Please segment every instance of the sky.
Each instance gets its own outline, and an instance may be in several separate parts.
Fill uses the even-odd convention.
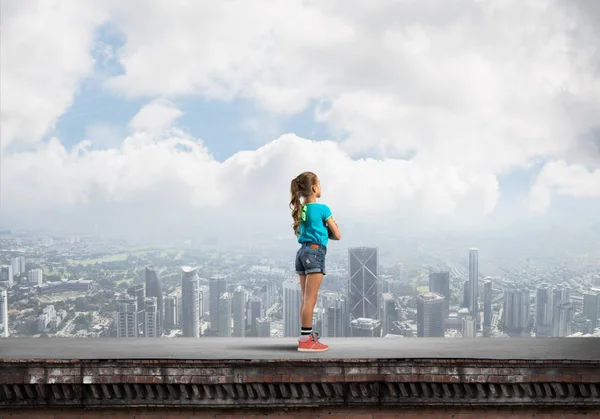
[[[329,205],[342,230],[355,232],[353,237],[425,231],[484,232],[535,224],[544,228],[587,226],[597,222],[600,205],[600,3],[593,0],[447,0],[395,1],[321,0],[193,1],[177,0],[81,1],[3,0],[1,4],[0,118],[1,152],[0,226],[70,233],[90,231],[137,236],[177,235],[202,239],[264,239],[293,236],[288,205],[290,180],[307,169],[319,175],[323,188],[322,202]]]

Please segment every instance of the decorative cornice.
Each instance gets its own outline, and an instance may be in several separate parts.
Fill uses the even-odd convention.
[[[252,407],[278,408],[293,407],[369,407],[444,406],[468,405],[473,406],[600,406],[600,363],[593,361],[558,361],[422,359],[414,360],[326,360],[322,359],[251,361],[132,360],[22,360],[0,361],[0,408],[47,407],[75,407],[112,408],[126,406],[229,408]]]

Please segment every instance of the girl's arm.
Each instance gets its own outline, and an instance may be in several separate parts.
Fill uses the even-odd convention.
[[[326,222],[328,228],[331,233],[329,237],[330,239],[335,240],[340,240],[341,238],[341,234],[338,227],[337,223],[334,221],[333,217],[329,217]]]

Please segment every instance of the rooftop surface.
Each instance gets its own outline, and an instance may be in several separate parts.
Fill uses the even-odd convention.
[[[55,339],[10,338],[0,340],[0,361],[36,359],[114,359],[156,359],[221,360],[287,360],[311,358],[328,360],[343,359],[434,359],[556,360],[600,361],[600,338],[569,338],[523,339],[509,338],[489,339],[483,338],[473,339],[427,338],[414,339],[334,338],[323,339],[330,347],[329,352],[310,354],[297,352],[296,338],[228,338],[126,339]]]

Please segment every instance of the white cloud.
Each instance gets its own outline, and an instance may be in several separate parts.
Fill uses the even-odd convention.
[[[2,57],[0,61],[0,90],[1,94],[0,107],[0,120],[2,147],[7,146],[15,141],[36,142],[51,128],[58,117],[64,113],[72,103],[74,94],[82,81],[92,71],[94,63],[89,52],[93,40],[94,29],[107,16],[102,8],[103,2],[83,3],[73,0],[54,2],[35,0],[8,0],[2,2],[2,12],[0,16],[1,43]]]
[[[535,212],[543,212],[550,206],[553,194],[573,196],[576,197],[585,197],[600,198],[600,168],[591,170],[582,165],[574,164],[570,165],[563,161],[554,161],[546,164],[538,175],[530,192],[529,201],[531,210]]]
[[[130,122],[129,125],[132,130],[143,131],[160,132],[165,130],[171,126],[173,122],[181,116],[182,112],[174,106],[172,102],[162,99],[158,99],[143,107]]]
[[[493,212],[499,197],[497,176],[542,160],[565,162],[546,165],[531,192],[532,209],[542,210],[548,207],[553,193],[593,197],[600,153],[597,142],[600,89],[597,30],[582,10],[557,1],[418,1],[275,1],[179,2],[148,0],[141,11],[139,2],[110,2],[109,13],[76,3],[2,2],[2,122],[3,146],[14,141],[37,141],[70,105],[75,91],[93,67],[90,49],[105,58],[118,60],[125,72],[106,81],[106,87],[118,96],[148,98],[149,102],[129,123],[129,136],[120,144],[111,141],[107,150],[93,150],[87,142],[69,151],[56,138],[32,151],[3,155],[3,211],[16,219],[25,213],[38,214],[70,207],[105,213],[124,206],[153,213],[149,219],[165,224],[177,219],[201,219],[208,230],[220,224],[211,216],[234,223],[253,217],[252,229],[286,221],[289,180],[303,170],[314,170],[322,177],[327,201],[343,218],[373,221],[398,213],[441,219],[450,214],[469,219]],[[253,100],[269,113],[289,116],[317,103],[316,119],[326,124],[339,142],[315,142],[288,134],[256,150],[241,152],[222,163],[215,160],[201,142],[174,125],[182,113],[172,102],[187,94],[225,101],[238,98]],[[101,43],[93,43],[94,28],[105,20],[123,34],[124,46],[101,55]],[[162,208],[181,212],[159,218]],[[103,134],[96,129],[88,132],[92,140]],[[374,155],[378,159],[360,159],[360,155]],[[580,164],[593,168],[582,173]]]

